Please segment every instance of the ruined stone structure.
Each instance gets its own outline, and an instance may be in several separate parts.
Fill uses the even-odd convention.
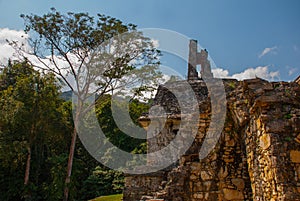
[[[201,63],[201,72],[206,73],[206,69],[210,69],[209,63],[204,59],[199,62],[195,62],[195,58],[190,56],[189,72],[188,81],[195,93],[199,103],[200,119],[192,119],[197,126],[193,128],[180,128],[182,116],[178,102],[172,92],[172,87],[184,91],[183,81],[168,83],[159,88],[153,104],[163,107],[168,115],[164,128],[155,137],[148,139],[148,151],[152,152],[161,149],[173,140],[180,130],[188,135],[191,129],[197,129],[198,131],[194,141],[186,153],[179,158],[177,162],[161,171],[144,175],[127,175],[125,182],[124,201],[137,201],[141,200],[156,201],[160,200],[169,201],[240,201],[244,200],[267,201],[273,200],[300,201],[300,85],[295,82],[269,82],[258,78],[249,80],[239,81],[232,79],[222,80],[226,92],[227,108],[225,125],[216,145],[205,159],[199,160],[199,151],[206,136],[211,120],[212,109],[210,100],[212,95],[207,88],[206,83],[196,75],[190,64]],[[140,118],[141,125],[146,129],[150,122],[149,116],[145,115]],[[202,57],[207,58],[207,51]],[[193,40],[190,47],[194,45]]]
[[[300,76],[298,76],[295,80],[296,83],[300,84]]]
[[[199,52],[197,50],[197,41],[195,40],[190,40],[189,48],[189,52],[188,71],[188,80],[198,80],[199,78],[199,76],[197,70],[197,66],[198,64],[201,65],[201,70],[200,72],[201,78],[208,78],[208,79],[213,77],[213,75],[211,71],[210,63],[208,60],[208,53],[206,49]]]

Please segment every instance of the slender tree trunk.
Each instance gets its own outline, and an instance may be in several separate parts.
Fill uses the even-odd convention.
[[[74,120],[74,127],[72,135],[71,143],[70,148],[68,162],[67,171],[67,175],[65,181],[64,197],[64,201],[68,201],[69,197],[69,191],[71,180],[72,169],[74,156],[75,150],[76,141],[77,137],[77,132],[76,127],[79,121],[81,111],[81,107],[82,105],[80,100],[78,98],[78,106],[76,110],[76,114]]]
[[[74,155],[76,142],[77,136],[76,128],[74,126],[74,128],[71,141],[69,156],[68,161],[67,171],[67,175],[65,181],[64,197],[64,201],[68,201],[69,195],[69,190],[71,179],[72,170]]]
[[[31,159],[31,149],[32,141],[33,141],[32,139],[34,135],[35,126],[34,123],[31,126],[31,128],[29,138],[29,143],[27,149],[28,153],[27,158],[25,171],[24,182],[25,187],[27,184],[28,186],[30,173]]]
[[[28,150],[28,152],[26,166],[25,172],[24,183],[25,187],[29,182],[30,171],[31,159],[31,149],[29,145]]]

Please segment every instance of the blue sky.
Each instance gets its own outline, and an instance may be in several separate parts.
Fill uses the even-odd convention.
[[[238,75],[243,76],[250,72],[249,69],[259,74],[259,70],[268,70],[264,73],[273,73],[275,80],[294,80],[300,73],[300,1],[296,0],[253,0],[249,1],[235,0],[189,0],[183,1],[175,0],[171,1],[163,0],[150,0],[146,1],[136,0],[109,0],[67,0],[63,1],[55,0],[48,1],[44,0],[39,1],[33,0],[12,0],[8,1],[0,0],[0,29],[7,28],[14,30],[24,29],[22,19],[18,16],[22,13],[27,14],[31,13],[38,14],[43,14],[49,11],[50,7],[55,7],[58,11],[65,12],[69,11],[78,12],[88,12],[92,14],[100,13],[112,16],[118,18],[124,22],[137,24],[139,28],[160,28],[172,30],[197,40],[201,46],[207,49],[220,71],[228,76]]]

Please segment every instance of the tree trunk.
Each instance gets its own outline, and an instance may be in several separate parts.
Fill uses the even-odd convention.
[[[34,122],[31,126],[31,128],[29,138],[29,143],[27,149],[28,153],[27,157],[26,166],[24,179],[24,183],[25,187],[27,184],[28,186],[30,173],[31,159],[31,147],[32,143],[33,139],[32,141],[32,136],[34,135],[34,131],[35,129]]]
[[[69,197],[69,191],[71,180],[72,169],[74,156],[75,150],[76,141],[77,137],[77,132],[76,127],[78,124],[81,112],[82,106],[80,99],[78,99],[78,106],[76,109],[76,114],[74,120],[74,127],[73,131],[72,136],[70,147],[68,162],[67,171],[67,175],[65,181],[64,197],[64,201],[68,201]]]
[[[28,150],[28,152],[26,166],[25,172],[24,183],[25,187],[29,182],[30,171],[31,159],[31,149],[29,145]]]
[[[72,170],[74,155],[76,142],[77,134],[75,126],[74,128],[71,141],[69,156],[68,161],[67,171],[67,175],[65,181],[64,197],[64,201],[68,201],[69,194],[69,190],[71,179]]]

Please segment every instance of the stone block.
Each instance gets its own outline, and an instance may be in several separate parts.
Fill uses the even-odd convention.
[[[291,150],[290,153],[290,160],[294,163],[300,163],[300,151],[296,150]]]
[[[234,201],[240,200],[244,200],[244,195],[241,191],[232,189],[224,188],[226,189],[223,189],[224,198],[227,200],[236,200]]]
[[[221,167],[219,172],[218,175],[219,179],[223,179],[227,177],[228,175],[228,171],[227,166],[223,166],[225,167]]]
[[[199,178],[194,174],[193,173],[190,177],[190,180],[197,180]]]
[[[258,119],[257,118],[256,123],[258,129],[261,128],[261,121],[262,120]]]
[[[266,126],[266,132],[271,133],[284,133],[286,131],[286,127],[289,125],[287,121],[283,120],[279,119],[281,120],[275,120],[268,122],[268,124]]]
[[[300,144],[300,135],[299,133],[295,139],[296,142]]]
[[[238,190],[243,190],[245,187],[245,183],[243,179],[237,178],[235,179],[233,179],[231,180],[234,185],[235,185]]]
[[[205,191],[207,191],[207,192],[211,190],[211,187],[213,183],[212,181],[205,181],[204,183],[203,181],[203,186]]]
[[[271,139],[269,134],[264,134],[260,137],[260,141],[259,144],[262,149],[264,149],[264,150],[269,148],[271,144]]]
[[[234,158],[232,157],[228,158],[224,158],[223,160],[225,161],[223,162],[230,163],[234,162]]]
[[[192,196],[196,199],[203,199],[204,197],[203,193],[196,193]]]
[[[203,181],[211,180],[212,178],[212,176],[206,171],[202,171],[200,172],[201,178]]]

